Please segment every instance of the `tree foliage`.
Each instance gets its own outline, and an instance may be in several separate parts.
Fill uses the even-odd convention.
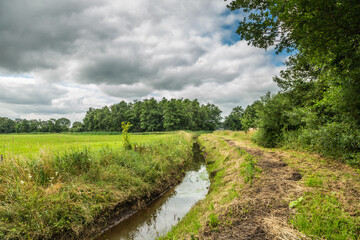
[[[70,128],[71,123],[69,119],[65,118],[55,119],[51,118],[50,120],[43,121],[34,119],[30,120],[24,119],[17,119],[13,120],[5,117],[0,117],[0,133],[20,133],[43,132],[68,132]]]
[[[226,117],[225,118],[224,125],[227,129],[234,130],[242,130],[243,128],[241,119],[243,118],[244,111],[242,107],[240,106],[236,106],[238,107],[233,108],[230,114]]]
[[[278,53],[286,51],[292,54],[286,63],[288,68],[273,79],[282,90],[275,95],[263,97],[261,102],[262,106],[257,110],[259,131],[256,140],[264,146],[272,146],[284,144],[311,149],[330,156],[339,157],[351,163],[360,165],[360,140],[359,136],[360,128],[360,17],[360,2],[356,0],[291,0],[287,1],[275,0],[234,0],[229,3],[228,7],[232,10],[241,9],[245,16],[240,22],[237,32],[243,40],[247,40],[249,44],[266,49],[274,47]]]
[[[135,101],[132,103],[121,102],[108,107],[107,106],[100,109],[89,108],[84,119],[84,129],[87,131],[121,131],[121,122],[130,122],[132,125],[131,131],[136,132],[172,131],[177,130],[214,130],[219,126],[221,119],[221,110],[216,106],[212,104],[200,105],[198,100],[180,99],[172,99],[168,100],[164,98],[160,102],[152,98],[141,101]]]

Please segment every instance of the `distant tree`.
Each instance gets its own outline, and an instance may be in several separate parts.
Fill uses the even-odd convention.
[[[208,103],[209,104],[203,105],[202,104],[201,109],[203,121],[202,129],[205,130],[213,131],[214,130],[220,125],[221,121],[221,111],[216,105]]]
[[[55,132],[68,132],[71,124],[71,121],[69,119],[65,118],[60,118],[55,121]]]
[[[163,125],[165,130],[168,131],[172,131],[181,129],[185,129],[184,122],[183,123],[184,113],[183,111],[182,100],[172,99],[170,100],[165,102],[163,99],[164,104],[163,117],[164,115]]]
[[[24,119],[16,119],[16,124],[15,129],[17,133],[29,133],[30,131],[30,125],[28,120]]]
[[[4,117],[0,117],[0,133],[14,133],[15,131],[15,125],[16,125],[15,121],[12,120],[8,118]]]
[[[39,131],[40,123],[40,119],[39,121],[35,119],[31,119],[33,120],[29,120],[29,131],[32,132],[37,132]]]
[[[141,101],[135,100],[133,104],[129,104],[130,109],[129,111],[129,115],[130,121],[132,124],[133,125],[130,131],[136,132],[140,132],[142,131],[141,126],[141,115],[143,102]]]
[[[79,122],[80,121],[75,121],[72,125],[72,127],[70,129],[71,132],[82,132],[85,130],[83,129],[84,127],[83,123]]]
[[[157,102],[154,98],[150,98],[152,99],[146,99],[144,100],[142,105],[140,117],[141,125],[141,129],[144,131],[150,131],[148,132],[157,131],[163,131],[163,112],[160,108]]]
[[[243,108],[240,106],[236,106],[238,107],[234,107],[229,115],[225,118],[224,125],[227,129],[234,130],[242,130],[243,128],[241,120],[243,116],[244,112]]]
[[[116,131],[120,132],[121,130],[121,123],[124,122],[128,122],[132,119],[129,118],[131,117],[130,110],[131,105],[125,102],[126,101],[121,101],[120,103],[110,106],[111,114],[110,120],[111,126],[111,131]]]
[[[259,100],[254,101],[252,104],[247,106],[242,116],[241,121],[242,129],[246,131],[247,132],[250,128],[254,128],[257,127],[258,115],[258,110],[260,109],[261,103]]]

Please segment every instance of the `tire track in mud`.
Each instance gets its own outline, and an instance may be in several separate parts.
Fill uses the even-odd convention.
[[[282,155],[274,152],[264,151],[259,149],[246,146],[237,141],[221,137],[217,137],[227,142],[232,147],[242,149],[251,155],[255,157],[257,161],[256,166],[261,169],[260,176],[254,179],[251,186],[248,185],[241,190],[241,196],[232,210],[236,212],[238,209],[239,220],[232,222],[230,226],[225,227],[218,232],[214,232],[209,229],[205,230],[203,234],[204,239],[247,239],[251,240],[276,239],[307,239],[304,235],[299,232],[288,225],[288,221],[291,211],[288,204],[291,199],[295,199],[302,195],[303,189],[298,181],[302,178],[301,174],[295,171],[283,161]],[[242,211],[245,207],[247,211]]]

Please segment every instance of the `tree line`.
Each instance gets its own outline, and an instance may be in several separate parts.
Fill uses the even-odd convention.
[[[124,101],[110,106],[105,106],[99,109],[89,108],[83,121],[83,131],[121,131],[121,122],[130,122],[132,125],[130,131],[135,132],[171,131],[180,130],[191,130],[195,131],[202,130],[214,130],[221,124],[221,111],[215,104],[200,104],[198,100],[180,99],[172,99],[168,100],[164,98],[159,101],[152,98],[141,101],[136,101],[128,103]]]
[[[13,120],[9,118],[5,117],[0,117],[0,133],[20,133],[43,132],[68,132],[70,129],[71,121],[66,118],[52,119],[44,121],[34,119],[30,120],[24,119],[17,119]]]
[[[214,130],[221,125],[221,110],[216,105],[208,103],[206,104],[200,104],[197,99],[193,100],[185,99],[172,99],[168,100],[164,98],[159,101],[151,98],[140,101],[128,102],[122,101],[119,103],[97,109],[93,108],[89,108],[82,122],[77,121],[72,124],[68,118],[52,119],[46,121],[38,120],[17,119],[13,120],[5,117],[0,117],[0,133],[20,133],[43,132],[98,132],[102,131],[107,132],[122,132],[121,122],[130,122],[132,125],[130,132],[145,132],[164,131],[187,130],[197,131],[202,130],[209,131]]]

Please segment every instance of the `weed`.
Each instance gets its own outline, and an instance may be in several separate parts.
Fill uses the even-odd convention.
[[[244,178],[245,183],[251,182],[249,183],[252,184],[253,179],[255,176],[256,172],[260,171],[259,169],[255,167],[256,161],[254,160],[252,155],[246,153],[245,157],[244,158],[244,162],[240,163],[240,171]]]
[[[129,123],[131,122],[127,122],[126,125],[123,121],[121,124],[123,137],[124,141],[123,145],[126,150],[130,150],[132,149],[132,145],[131,145],[128,132],[130,128],[133,125]]]
[[[218,227],[220,222],[217,214],[213,213],[212,212],[209,216],[209,225],[213,232],[214,231],[218,231]]]
[[[323,179],[321,175],[319,174],[314,174],[316,175],[311,175],[306,178],[305,183],[307,186],[312,187],[322,187],[323,185]]]

